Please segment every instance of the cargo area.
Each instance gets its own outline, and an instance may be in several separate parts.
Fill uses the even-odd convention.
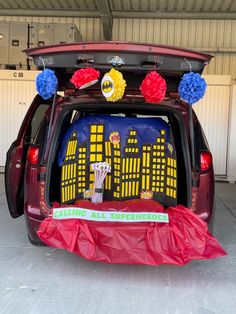
[[[48,194],[46,199],[50,205],[56,202],[60,204],[72,204],[83,199],[90,200],[93,188],[94,174],[90,165],[97,162],[108,162],[112,169],[106,176],[103,186],[103,201],[122,201],[136,199],[152,199],[167,207],[179,204],[187,207],[191,205],[191,190],[189,154],[187,150],[186,135],[181,127],[182,120],[180,111],[165,109],[161,106],[155,107],[151,106],[148,110],[143,111],[142,105],[122,104],[111,106],[84,105],[67,106],[64,110],[58,131],[54,138],[49,160],[51,169],[46,180]]]

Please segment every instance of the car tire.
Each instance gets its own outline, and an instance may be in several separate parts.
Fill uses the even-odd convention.
[[[214,231],[214,227],[215,217],[215,205],[213,208],[212,216],[210,221],[208,225],[208,230],[213,236]]]
[[[30,243],[35,246],[42,246],[40,247],[48,246],[46,244],[42,242],[39,238],[34,240],[30,238],[29,234],[28,233],[28,238]]]

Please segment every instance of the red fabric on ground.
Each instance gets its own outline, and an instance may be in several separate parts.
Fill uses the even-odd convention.
[[[158,265],[162,264],[183,265],[195,259],[207,259],[216,258],[227,254],[218,242],[207,230],[207,225],[203,220],[186,208],[180,205],[175,207],[171,207],[166,210],[159,203],[152,200],[131,200],[122,202],[106,202],[98,204],[94,204],[89,201],[77,201],[74,206],[88,209],[112,211],[147,212],[167,212],[169,216],[169,223],[145,222],[132,223],[122,222],[106,222],[88,221],[80,219],[67,219],[61,220],[50,217],[43,220],[38,231],[38,235],[43,242],[50,246],[67,250],[90,260],[121,264],[139,264]],[[63,207],[58,204],[54,204],[54,207]]]

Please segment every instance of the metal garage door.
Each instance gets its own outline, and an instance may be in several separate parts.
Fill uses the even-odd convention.
[[[0,132],[0,167],[4,166],[5,164],[6,153],[12,142],[16,139],[19,128],[27,110],[32,101],[33,98],[36,93],[35,88],[35,75],[39,72],[35,71],[16,71],[0,70],[0,93],[1,97]]]
[[[203,100],[202,100],[195,105],[193,107],[201,123],[209,143],[213,156],[214,162],[214,166],[215,174],[219,176],[225,176],[227,173],[227,147],[228,139],[229,119],[230,97],[230,76],[212,76],[204,76],[208,85],[206,94]]]

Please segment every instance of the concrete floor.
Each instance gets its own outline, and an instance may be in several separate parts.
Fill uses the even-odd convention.
[[[25,230],[24,218],[11,219],[7,207],[3,182],[3,175],[0,175],[0,313],[35,314],[53,313],[114,314],[145,314],[150,313],[191,314],[236,313],[236,184],[216,183],[216,205],[217,209],[215,225],[215,235],[228,253],[226,257],[215,260],[203,261],[195,261],[184,267],[162,266],[158,267],[127,265],[113,265],[91,262],[85,260],[67,252],[47,247],[34,247],[28,241]]]

